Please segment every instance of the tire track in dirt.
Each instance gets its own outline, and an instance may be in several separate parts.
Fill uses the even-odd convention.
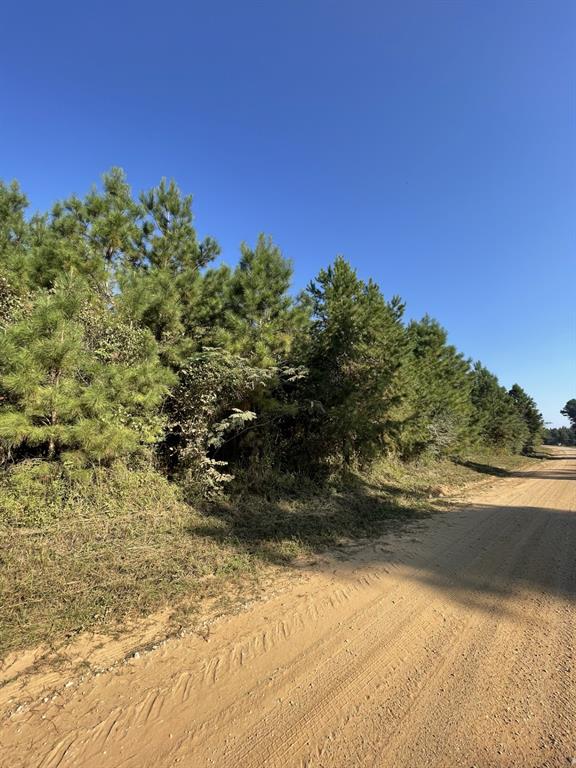
[[[71,768],[139,768],[183,765],[245,768],[370,766],[393,767],[475,765],[479,768],[530,766],[565,766],[576,753],[576,681],[574,647],[576,623],[576,454],[545,463],[540,471],[498,481],[475,496],[472,505],[436,517],[419,526],[415,536],[399,537],[359,549],[350,562],[328,561],[322,569],[304,574],[290,591],[216,626],[209,643],[195,636],[178,639],[118,669],[61,692],[58,697],[13,714],[1,724],[0,761],[1,768]]]
[[[258,740],[243,751],[232,746],[229,762],[223,760],[222,765],[231,765],[237,760],[248,768],[253,768],[264,763],[271,766],[284,765],[288,756],[296,756],[302,747],[302,735],[318,730],[320,723],[327,724],[332,713],[337,712],[336,721],[331,724],[331,730],[338,731],[350,718],[346,710],[346,701],[361,701],[360,691],[367,687],[367,681],[374,681],[379,674],[386,673],[390,687],[393,674],[391,666],[407,643],[406,629],[428,642],[419,655],[413,648],[412,670],[427,668],[420,656],[430,652],[431,636],[443,649],[442,664],[430,667],[426,678],[435,677],[451,657],[461,653],[461,644],[456,633],[447,631],[444,625],[441,632],[437,632],[440,601],[433,601],[415,602],[411,613],[406,616],[404,624],[393,628],[391,632],[376,637],[373,650],[366,650],[366,637],[351,631],[348,641],[355,649],[354,653],[359,659],[357,664],[338,665],[338,658],[331,659],[331,667],[339,668],[344,676],[343,684],[336,690],[330,678],[335,673],[331,670],[325,678],[318,680],[315,687],[319,689],[319,702],[311,708],[303,707],[295,722],[291,722],[290,711],[278,711],[275,720],[266,723],[266,728],[258,727]],[[463,637],[469,637],[473,625],[480,623],[480,615],[472,613],[467,618],[462,630]],[[489,567],[499,553],[479,553],[476,559],[478,567]],[[527,531],[515,544],[515,551],[520,552],[525,545],[525,540],[539,531]],[[404,687],[408,689],[414,688],[414,677],[405,680],[405,669],[402,665],[400,676]],[[262,743],[266,744],[265,751],[258,748]],[[249,759],[251,754],[255,754],[254,760]],[[514,565],[515,557],[510,562]],[[375,620],[374,625],[381,623]]]

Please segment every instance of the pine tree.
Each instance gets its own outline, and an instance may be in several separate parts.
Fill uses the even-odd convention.
[[[519,412],[513,399],[499,383],[497,377],[480,364],[476,362],[473,372],[473,385],[471,393],[471,398],[474,409],[472,426],[481,442],[490,447],[520,452],[528,439],[529,433],[527,425]]]
[[[45,456],[52,459],[66,452],[84,462],[107,461],[137,451],[141,445],[153,443],[161,437],[162,422],[157,416],[158,407],[172,381],[170,374],[159,365],[153,340],[140,336],[130,353],[126,335],[119,339],[115,354],[109,340],[102,344],[107,326],[99,315],[97,332],[90,333],[90,315],[94,310],[93,300],[79,282],[63,281],[50,293],[39,293],[30,312],[20,320],[8,326],[0,338],[0,437],[5,453]]]
[[[201,281],[200,272],[219,252],[218,244],[210,237],[199,243],[193,225],[192,196],[183,196],[174,182],[167,183],[164,178],[159,186],[141,195],[140,202],[143,217],[138,255],[129,261],[120,272],[120,284],[122,292],[122,303],[129,316],[149,329],[159,343],[163,359],[173,367],[178,368],[196,347],[191,319],[195,316]]]
[[[196,342],[195,352],[199,351],[206,347],[216,347],[230,350],[233,346],[232,338],[228,319],[230,299],[230,286],[232,278],[232,270],[224,264],[214,268],[208,268],[199,275],[198,279],[188,284],[189,307],[183,318],[186,335]]]
[[[447,332],[434,320],[426,316],[420,322],[413,321],[408,325],[407,334],[409,353],[406,357],[403,377],[407,393],[405,404],[405,422],[402,427],[400,442],[401,451],[404,455],[415,456],[426,450],[436,453],[446,453],[461,447],[468,438],[471,413],[470,393],[472,385],[469,362],[451,345],[447,344]]]
[[[7,301],[8,292],[13,299],[23,299],[27,294],[31,286],[30,275],[30,260],[34,239],[34,233],[41,225],[41,217],[36,216],[27,221],[25,214],[28,204],[27,198],[21,191],[19,185],[15,181],[8,185],[0,181],[0,278],[4,285],[0,299],[0,314],[6,314],[7,308],[2,302]]]
[[[130,188],[121,169],[115,168],[103,175],[101,192],[94,186],[84,199],[74,195],[54,205],[49,216],[37,217],[32,228],[32,240],[27,269],[30,282],[35,287],[52,288],[62,274],[77,274],[90,281],[93,290],[105,293],[115,282],[117,268],[136,259],[142,244],[142,235],[139,223],[143,215],[141,207],[133,200]]]
[[[576,430],[571,427],[567,427],[563,426],[558,428],[550,428],[544,430],[544,443],[550,445],[555,445],[572,446],[576,445]]]
[[[518,384],[514,384],[510,390],[509,394],[526,425],[528,432],[523,448],[525,452],[533,451],[541,440],[544,424],[542,416],[537,407],[535,402]]]
[[[18,184],[14,181],[8,185],[0,181],[0,268],[6,271],[13,269],[28,239],[28,226],[24,216],[28,203],[26,196],[22,193]]]
[[[271,239],[260,234],[254,250],[244,243],[241,247],[241,258],[231,278],[229,290],[229,305],[227,317],[231,335],[233,351],[261,366],[271,366],[288,357],[293,341],[295,307],[289,292],[292,274],[291,262],[284,258],[280,250]]]
[[[134,199],[122,169],[114,168],[103,176],[101,190],[95,187],[83,198],[73,196],[55,204],[49,216],[34,217],[27,225],[22,215],[27,202],[16,187],[0,189],[0,244],[2,227],[7,234],[4,239],[15,243],[23,225],[26,236],[26,249],[20,248],[18,260],[12,254],[10,261],[19,265],[18,280],[33,289],[53,287],[61,275],[79,275],[90,284],[92,291],[103,296],[115,292],[127,317],[149,329],[159,343],[164,359],[176,367],[195,348],[193,320],[201,291],[200,271],[218,254],[218,246],[210,237],[199,243],[194,230],[190,196],[183,196],[174,182],[161,181],[159,185]],[[4,242],[2,257],[7,260],[9,250]]]
[[[403,306],[397,297],[389,303],[385,301],[376,284],[371,281],[364,283],[342,257],[338,257],[332,266],[322,271],[308,289],[312,302],[312,321],[309,340],[303,356],[309,375],[303,394],[311,409],[306,434],[307,451],[317,460],[335,460],[347,464],[368,459],[391,440],[396,426],[391,418],[392,409],[398,404],[401,394],[398,389],[399,371],[405,350],[404,333],[401,321]]]
[[[16,319],[22,308],[22,299],[19,293],[13,286],[13,285],[7,278],[0,274],[0,332],[5,329],[8,325]]]
[[[572,428],[576,433],[576,399],[573,398],[569,400],[561,410],[560,413],[567,418],[570,422]]]

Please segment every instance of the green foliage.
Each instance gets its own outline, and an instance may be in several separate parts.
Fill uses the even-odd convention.
[[[230,332],[232,350],[261,366],[274,365],[288,357],[292,343],[294,304],[288,293],[292,274],[291,264],[282,255],[271,239],[260,235],[254,249],[243,243],[241,247],[241,258],[231,278],[229,289],[229,307],[227,316]]]
[[[497,448],[519,452],[526,446],[530,439],[529,429],[513,398],[499,383],[497,377],[480,364],[476,362],[473,372],[473,385],[471,395],[472,403],[475,410],[473,422],[479,438],[484,445],[491,445]]]
[[[27,199],[20,189],[16,181],[8,185],[0,180],[0,271],[7,273],[17,273],[25,256],[29,238],[29,226],[25,219],[25,212],[28,205]]]
[[[167,464],[184,483],[190,493],[213,495],[218,493],[223,483],[229,481],[233,477],[224,471],[227,462],[213,458],[214,450],[221,448],[225,441],[256,419],[256,414],[244,405],[259,390],[269,382],[273,374],[272,370],[253,367],[244,359],[222,350],[210,349],[190,357],[187,364],[181,369],[179,383],[172,393],[167,406],[169,417],[168,432],[163,448]]]
[[[56,203],[48,214],[27,216],[27,200],[16,183],[0,185],[0,459],[9,463],[32,458],[79,464],[114,461],[153,446],[164,470],[194,492],[214,493],[235,473],[259,472],[336,470],[366,463],[386,452],[407,458],[427,454],[449,454],[475,442],[515,451],[532,449],[538,443],[542,422],[533,400],[516,384],[508,394],[481,365],[471,372],[469,363],[447,340],[446,332],[430,317],[404,325],[401,299],[386,301],[374,281],[364,282],[341,256],[298,296],[291,294],[292,265],[270,238],[260,234],[254,246],[242,244],[237,266],[211,265],[220,250],[213,238],[197,239],[190,199],[170,180],[134,196],[122,170],[114,167],[84,198],[75,195]]]
[[[176,369],[196,347],[190,322],[201,294],[199,271],[219,253],[218,245],[210,237],[199,243],[193,226],[190,196],[182,196],[174,182],[167,183],[164,178],[158,187],[140,195],[140,235],[138,250],[123,262],[123,268],[119,273],[122,303],[129,316],[152,332],[160,347],[163,359]]]
[[[522,447],[524,452],[531,452],[538,446],[541,441],[544,424],[542,416],[537,407],[535,402],[518,384],[514,384],[510,390],[509,394],[513,401],[526,426],[528,433],[525,441]]]
[[[52,459],[66,452],[75,454],[81,461],[105,461],[137,451],[139,446],[156,442],[162,434],[162,423],[156,413],[170,382],[170,375],[159,365],[153,345],[143,343],[133,346],[133,350],[114,354],[112,345],[107,349],[93,333],[91,338],[83,321],[92,311],[90,300],[80,284],[65,281],[49,293],[40,292],[29,314],[24,318],[8,326],[0,339],[0,440],[6,454],[47,456]]]
[[[453,346],[448,344],[446,331],[434,320],[426,316],[420,322],[410,322],[407,328],[408,352],[404,365],[403,380],[407,394],[404,416],[399,444],[402,455],[414,457],[427,451],[433,454],[446,454],[464,446],[469,438],[472,407],[470,396],[472,385],[469,362]]]
[[[340,257],[327,269],[322,271],[308,289],[312,302],[312,321],[309,333],[302,342],[301,359],[309,373],[300,393],[308,406],[305,422],[300,433],[302,448],[313,462],[334,462],[346,465],[367,460],[389,444],[397,428],[391,417],[393,407],[397,405],[401,397],[398,387],[399,374],[404,348],[404,331],[401,321],[403,306],[398,298],[386,303],[376,283],[364,283],[345,260]]]
[[[576,431],[576,399],[573,398],[568,401],[560,412],[564,416],[569,419],[572,429]]]
[[[555,445],[573,446],[576,445],[576,399],[569,400],[561,410],[560,413],[570,421],[570,427],[565,427],[551,428],[544,430],[544,439],[546,444]]]
[[[22,308],[22,300],[7,278],[0,274],[0,332],[6,328],[9,324],[15,320]]]
[[[571,427],[562,426],[558,428],[550,428],[544,430],[544,440],[545,444],[549,445],[576,446],[576,431]]]

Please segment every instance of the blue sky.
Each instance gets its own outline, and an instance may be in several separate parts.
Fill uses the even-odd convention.
[[[34,208],[42,209],[73,191],[83,193],[111,165],[123,166],[136,190],[156,184],[161,176],[174,177],[184,191],[194,193],[197,230],[218,238],[226,261],[236,260],[240,241],[253,242],[260,230],[270,234],[294,262],[297,289],[341,252],[364,277],[374,276],[387,296],[398,293],[407,301],[410,318],[429,312],[448,328],[451,340],[470,357],[482,360],[508,387],[516,380],[535,397],[549,422],[564,423],[557,412],[576,391],[576,3],[571,0],[399,0],[191,2],[27,2],[3,4],[0,55],[0,177],[19,179]]]

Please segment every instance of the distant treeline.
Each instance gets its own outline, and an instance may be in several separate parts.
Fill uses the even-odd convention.
[[[570,423],[570,427],[549,428],[544,431],[544,443],[551,445],[576,446],[576,399],[571,399],[566,404],[560,413],[568,419]]]
[[[345,259],[338,256],[298,297],[290,293],[292,266],[270,238],[260,235],[253,246],[242,244],[238,266],[210,266],[220,251],[214,239],[197,240],[189,198],[166,181],[134,198],[121,170],[114,169],[83,199],[74,196],[55,204],[49,214],[26,216],[27,200],[16,183],[0,184],[0,460],[5,467],[32,457],[79,468],[151,456],[164,472],[198,493],[215,491],[234,469],[263,464],[274,469],[321,475],[364,464],[385,452],[409,459],[425,455],[451,455],[471,445],[528,453],[540,442],[544,423],[532,398],[517,384],[508,392],[481,363],[473,363],[448,343],[445,330],[431,317],[405,323],[402,299],[385,299],[375,281],[363,282]]]

